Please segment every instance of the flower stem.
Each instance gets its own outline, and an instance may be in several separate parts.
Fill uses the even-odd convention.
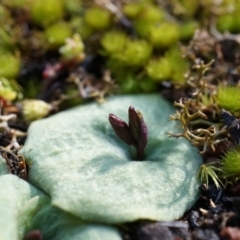
[[[143,161],[144,159],[144,149],[140,148],[135,149],[137,150],[136,159],[136,161]]]

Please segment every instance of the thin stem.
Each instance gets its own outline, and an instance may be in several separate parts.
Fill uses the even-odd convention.
[[[137,161],[141,161],[144,160],[144,149],[140,148],[136,148],[137,151],[136,158]]]

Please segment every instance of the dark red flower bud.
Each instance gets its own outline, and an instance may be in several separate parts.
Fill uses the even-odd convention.
[[[130,130],[126,122],[122,120],[113,114],[109,114],[109,121],[112,126],[114,130],[114,131],[119,138],[124,142],[129,145],[136,145],[136,143],[132,136],[130,132]]]
[[[144,148],[146,147],[147,141],[148,131],[142,115],[139,111],[137,111],[131,106],[130,106],[128,111],[129,115],[129,125],[124,121],[119,118],[113,114],[109,114],[109,121],[113,128],[117,136],[123,141],[129,145],[133,145],[136,148],[137,152],[136,160],[143,160],[144,158]]]
[[[24,240],[43,240],[43,237],[40,231],[38,230],[33,230],[29,232],[24,236]]]
[[[130,106],[128,111],[129,113],[129,125],[130,131],[133,137],[137,143],[139,149],[144,149],[147,143],[147,138],[148,132],[147,127],[145,123],[142,115],[141,112],[137,111],[131,106]]]

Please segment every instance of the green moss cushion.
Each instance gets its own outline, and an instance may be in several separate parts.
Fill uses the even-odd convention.
[[[169,117],[174,111],[171,105],[158,95],[134,95],[109,98],[107,102],[101,104],[93,103],[75,108],[55,115],[46,119],[34,122],[30,127],[27,140],[21,152],[25,157],[30,166],[29,181],[35,186],[42,190],[50,196],[53,205],[84,220],[106,223],[119,223],[141,219],[164,220],[173,220],[178,218],[193,205],[198,196],[198,187],[197,172],[201,163],[201,158],[195,149],[183,139],[169,139],[165,132],[180,131],[173,122],[169,121]],[[130,105],[142,112],[149,131],[149,141],[146,148],[145,161],[132,161],[134,150],[128,146],[116,137],[112,128],[108,121],[108,114],[112,113],[128,122],[127,112]]]

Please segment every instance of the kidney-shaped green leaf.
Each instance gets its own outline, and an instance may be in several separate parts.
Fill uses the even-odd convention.
[[[174,131],[179,131],[174,122],[169,121],[169,115],[173,113],[173,107],[158,95],[142,95],[114,97],[101,105],[94,103],[72,109],[55,115],[46,119],[34,122],[30,127],[27,140],[21,152],[27,160],[30,166],[29,181],[52,197],[52,204],[85,220],[109,223],[118,223],[140,219],[165,220],[171,220],[181,217],[185,211],[191,207],[198,197],[198,187],[197,172],[201,162],[201,158],[195,149],[183,139],[169,139],[165,132]],[[149,130],[148,142],[144,161],[132,161],[134,150],[128,146],[116,137],[112,128],[108,121],[108,114],[112,113],[124,120],[128,120],[127,112],[130,104],[142,113]]]
[[[101,239],[108,240],[122,240],[121,236],[118,230],[114,227],[101,224],[85,223],[80,219],[68,213],[64,212],[58,208],[50,205],[46,205],[45,207],[40,209],[34,217],[32,221],[31,229],[38,229],[43,233],[44,239],[57,240],[61,239],[62,240],[103,240]]]
[[[40,194],[40,192],[32,186],[26,182],[13,175],[8,174],[0,177],[0,230],[1,240],[15,240],[22,239],[25,231],[30,226],[33,215],[34,215],[39,207],[43,204],[44,198],[43,194]]]
[[[121,234],[113,227],[104,225],[84,223],[82,220],[59,209],[50,205],[50,199],[45,195],[25,181],[13,175],[8,174],[0,177],[0,240],[22,240],[25,233],[31,230],[39,230],[43,236],[44,239],[59,240],[98,240],[102,239],[107,240],[121,240]]]
[[[8,172],[8,168],[5,160],[0,154],[0,176],[3,175],[8,174],[9,170]]]

